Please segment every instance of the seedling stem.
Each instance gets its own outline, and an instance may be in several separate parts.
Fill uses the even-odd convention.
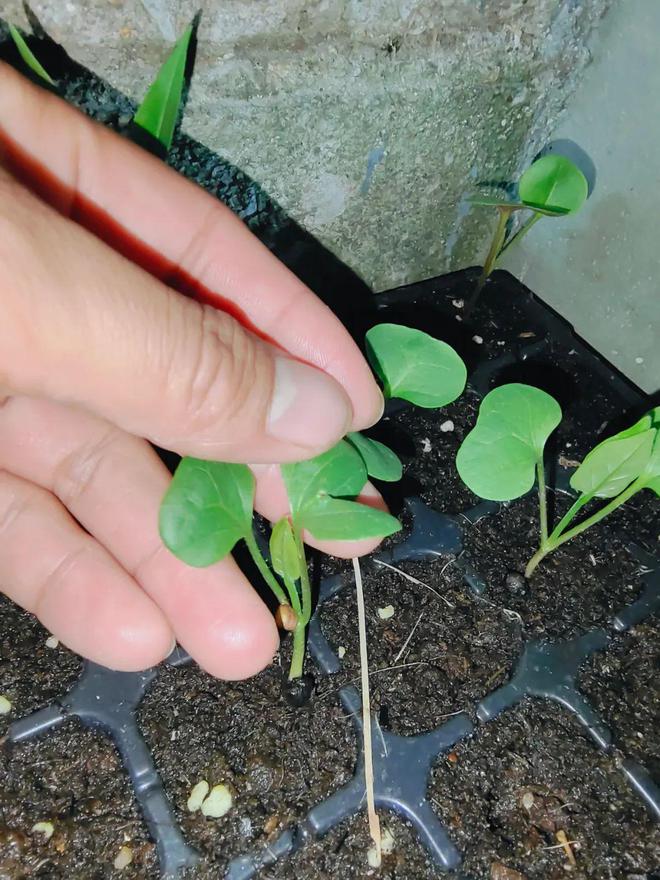
[[[537,212],[535,212],[517,231],[509,240],[504,243],[499,251],[498,258],[505,253],[508,248],[514,244],[519,242],[533,226],[543,215]]]
[[[271,571],[259,548],[253,532],[249,531],[245,536],[245,542],[249,552],[253,560],[264,580],[275,595],[280,604],[290,604],[283,590]]]
[[[487,257],[473,293],[465,309],[464,315],[469,315],[495,266],[496,261],[502,249],[506,235],[507,225],[513,209],[507,206],[498,206],[498,223],[496,227]]]
[[[537,476],[540,519],[540,524],[541,544],[542,546],[548,541],[548,525],[547,502],[547,497],[543,459],[537,461]]]
[[[623,491],[606,505],[582,522],[567,531],[562,531],[574,518],[581,507],[589,500],[588,496],[584,499],[578,499],[545,542],[542,541],[539,549],[528,563],[524,575],[529,578],[543,558],[560,546],[583,532],[600,521],[628,500],[635,494],[643,488],[645,484],[642,478],[638,478]]]
[[[506,234],[507,224],[512,212],[511,208],[503,207],[499,207],[498,210],[499,217],[498,222],[482,272],[480,280],[480,290],[493,270],[496,261],[501,251]]]
[[[300,677],[303,673],[306,641],[306,624],[300,619],[293,633],[293,646],[292,655],[289,673],[289,679],[290,681]]]
[[[310,584],[307,564],[303,540],[299,529],[295,529],[294,533],[300,566],[301,576],[300,580],[302,597],[302,618],[306,626],[311,616],[312,604],[311,584]]]

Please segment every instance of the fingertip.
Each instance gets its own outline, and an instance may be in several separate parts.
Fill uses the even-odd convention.
[[[376,538],[358,541],[324,542],[315,542],[315,546],[327,555],[334,556],[341,559],[350,559],[365,556],[374,552],[382,543],[382,539]]]
[[[173,632],[164,614],[126,573],[117,568],[115,564],[93,551],[83,557],[83,564],[73,566],[62,579],[42,595],[35,609],[38,618],[67,647],[96,663],[118,671],[139,671],[158,664],[171,652]]]
[[[227,615],[216,621],[207,629],[204,640],[196,640],[195,645],[191,646],[191,653],[202,668],[210,674],[220,679],[236,681],[246,679],[260,672],[271,663],[279,645],[279,636],[274,619],[264,604],[260,602],[261,608],[255,605],[249,616],[243,614]]]
[[[148,611],[141,609],[129,619],[125,619],[115,625],[111,623],[99,626],[93,624],[84,631],[66,621],[60,622],[59,626],[50,625],[55,636],[69,649],[100,665],[116,671],[125,672],[137,672],[157,665],[170,655],[175,644],[173,633],[162,614],[154,607]]]
[[[360,410],[355,412],[351,430],[356,431],[361,431],[373,426],[379,422],[383,415],[385,407],[385,399],[383,393],[374,380],[373,387],[368,389],[368,393],[365,395],[366,401],[364,406]]]
[[[159,615],[160,620],[152,617],[148,620],[143,620],[141,626],[132,625],[127,631],[123,631],[118,634],[117,647],[117,653],[119,657],[119,665],[112,667],[122,671],[136,671],[158,665],[170,655],[176,646],[176,640],[171,629],[163,617]]]

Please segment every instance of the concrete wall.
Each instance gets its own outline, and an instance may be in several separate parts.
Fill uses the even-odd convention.
[[[592,45],[593,58],[554,136],[575,139],[590,156],[596,168],[595,190],[584,209],[573,218],[540,222],[518,248],[511,250],[503,264],[572,322],[585,338],[649,393],[660,389],[660,209],[660,115],[656,106],[660,89],[660,1],[638,0],[612,5]]]
[[[72,56],[133,97],[140,98],[172,41],[199,7],[203,7],[197,65],[185,122],[187,132],[251,174],[298,221],[379,289],[476,262],[482,255],[490,220],[478,210],[468,215],[465,199],[479,180],[507,178],[543,142],[588,60],[586,41],[608,0],[311,0],[33,0],[32,6],[48,31]],[[19,0],[3,0],[0,14],[21,24],[24,20]]]

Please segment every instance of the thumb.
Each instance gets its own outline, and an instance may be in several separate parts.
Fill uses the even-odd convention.
[[[340,385],[323,371],[294,359],[245,329],[230,315],[181,296],[108,248],[91,234],[49,208],[0,170],[0,294],[4,315],[0,328],[0,384],[11,393],[44,396],[85,407],[128,431],[182,454],[232,461],[277,462],[311,457],[329,447],[351,428],[352,412],[348,397]]]

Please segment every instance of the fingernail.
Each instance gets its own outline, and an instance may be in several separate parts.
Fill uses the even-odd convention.
[[[372,423],[373,425],[380,421],[384,413],[385,405],[385,399],[382,391],[378,387],[378,403],[375,409],[375,417]]]
[[[267,433],[275,439],[315,450],[328,446],[339,439],[349,430],[352,419],[352,412],[349,400],[337,382],[319,370],[295,360],[276,356],[273,392],[267,426]]]

